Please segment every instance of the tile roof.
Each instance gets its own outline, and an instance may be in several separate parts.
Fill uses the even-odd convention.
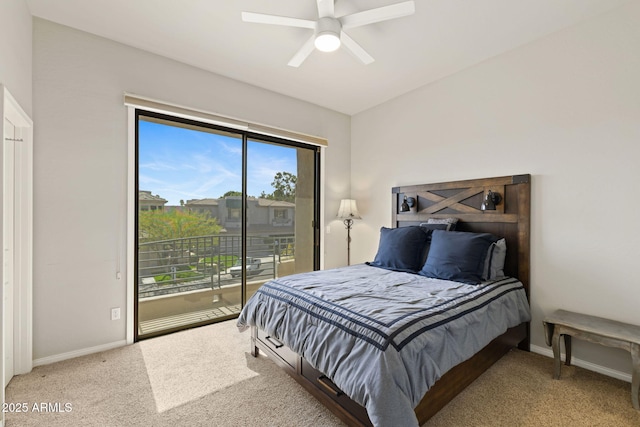
[[[168,200],[162,198],[162,197],[155,195],[152,194],[151,191],[140,190],[139,193],[139,200],[149,201],[153,201],[166,203],[167,201]]]

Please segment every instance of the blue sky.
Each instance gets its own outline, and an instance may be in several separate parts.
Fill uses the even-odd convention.
[[[167,205],[179,205],[180,200],[211,198],[218,198],[228,191],[241,191],[242,142],[240,138],[180,128],[140,120],[139,125],[139,190],[146,190],[167,200]],[[258,197],[262,191],[268,194],[274,190],[271,184],[276,173],[285,171],[297,175],[296,158],[296,149],[269,144],[254,142],[250,140],[248,144],[248,195]]]

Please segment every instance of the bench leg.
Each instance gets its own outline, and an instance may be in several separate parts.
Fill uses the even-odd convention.
[[[547,346],[551,346],[552,344],[552,339],[554,331],[554,328],[555,324],[548,322],[544,321],[543,323],[545,335],[545,339]]]
[[[564,335],[565,351],[565,356],[566,354],[565,360],[565,364],[568,366],[572,365],[571,364],[571,356],[572,358],[571,349],[571,336],[566,334]]]
[[[636,410],[640,410],[639,396],[640,388],[640,344],[632,343],[631,345],[632,365],[632,402],[633,406]]]
[[[555,328],[551,341],[554,358],[554,379],[559,379],[560,377],[561,366],[560,345],[560,338],[561,334],[559,332],[559,328]]]

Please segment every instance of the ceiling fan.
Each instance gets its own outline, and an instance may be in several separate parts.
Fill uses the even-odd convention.
[[[414,1],[407,1],[339,17],[335,17],[334,6],[334,0],[316,0],[318,9],[318,21],[249,12],[242,12],[242,20],[246,22],[306,28],[314,30],[314,34],[307,40],[289,62],[288,66],[299,67],[306,58],[313,52],[314,48],[326,52],[335,51],[342,45],[365,65],[371,63],[375,60],[355,41],[344,32],[345,29],[353,28],[410,15],[416,11]]]

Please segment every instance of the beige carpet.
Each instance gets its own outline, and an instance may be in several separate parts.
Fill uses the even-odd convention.
[[[30,374],[15,377],[8,386],[6,400],[15,409],[26,403],[27,413],[5,413],[7,426],[225,426],[342,426],[340,422],[284,372],[265,357],[254,358],[249,355],[249,333],[237,333],[234,320],[142,342],[122,348],[36,368]],[[534,354],[513,350],[425,425],[430,427],[493,426],[640,426],[640,412],[633,410],[630,400],[630,384],[574,367],[563,367],[562,381],[551,380],[552,359]]]

